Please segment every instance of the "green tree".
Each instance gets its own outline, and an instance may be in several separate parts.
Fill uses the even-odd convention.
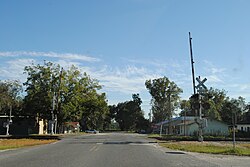
[[[117,123],[118,121],[121,130],[137,130],[142,127],[141,125],[144,117],[142,112],[141,107],[142,102],[139,96],[139,94],[133,94],[132,97],[133,100],[124,102],[123,103],[119,103],[113,110],[115,110],[115,119]]]
[[[16,80],[12,81],[0,81],[0,113],[3,114],[8,114],[11,106],[12,110],[12,114],[15,115],[21,112],[22,106],[22,100],[23,100],[21,96],[22,88],[21,84]]]
[[[221,115],[222,121],[229,123],[227,124],[232,124],[232,120],[233,120],[235,116],[237,121],[238,121],[242,120],[243,112],[245,106],[245,102],[244,98],[240,97],[238,99],[234,99],[234,98],[231,99],[227,98],[223,106],[222,105],[222,110]]]
[[[106,130],[112,130],[110,129],[114,130],[115,127],[113,127],[114,121],[116,113],[115,114],[116,110],[116,106],[114,105],[110,105],[108,106],[109,110],[109,111],[106,115],[104,120],[103,129]],[[116,130],[118,130],[117,128]]]
[[[43,119],[51,119],[52,104],[52,100],[54,95],[54,92],[58,92],[59,89],[58,84],[60,73],[60,66],[58,65],[54,65],[53,63],[49,62],[45,62],[44,65],[39,65],[41,64],[36,65],[32,64],[31,66],[26,66],[24,70],[24,73],[28,75],[27,80],[24,84],[26,88],[26,90],[25,90],[27,94],[24,99],[24,108],[25,112],[31,115],[36,116]]]
[[[82,110],[82,116],[81,121],[83,129],[96,129],[103,130],[103,125],[104,127],[105,120],[108,115],[109,112],[105,94],[104,93],[102,94],[96,94],[95,96],[89,97],[86,100],[81,106]]]
[[[204,116],[212,118],[218,120],[222,120],[221,116],[223,111],[222,108],[224,104],[226,101],[227,95],[226,97],[226,92],[223,90],[216,89],[210,88],[207,92],[203,97],[202,104],[203,102],[203,112]],[[206,104],[210,106],[208,107],[206,107]]]
[[[74,121],[80,121],[83,129],[94,129],[102,129],[104,120],[108,112],[107,102],[105,93],[98,93],[101,87],[96,79],[92,79],[85,73],[81,73],[80,70],[73,66],[66,71],[65,70],[61,71],[60,65],[57,65],[46,61],[44,65],[34,65],[25,67],[25,72],[28,76],[27,81],[23,84],[26,86],[26,90],[27,94],[24,100],[25,108],[26,112],[31,114],[40,118],[49,119],[53,118],[51,112],[54,107],[53,113],[57,116],[57,120],[60,126],[63,122]]]
[[[69,121],[81,121],[82,129],[102,129],[103,127],[104,121],[108,114],[108,109],[106,97],[105,93],[98,93],[97,91],[101,89],[101,87],[96,79],[92,79],[85,73],[82,74],[76,67],[72,66],[67,72],[64,79],[62,83],[61,103],[63,114],[63,119]]]
[[[0,81],[0,113],[3,114],[8,114],[11,106],[12,110],[12,114],[15,115],[16,115],[21,112],[22,108],[22,96],[21,98],[22,87],[19,81],[15,80],[13,81],[9,81]]]
[[[180,114],[180,116],[184,116],[186,113],[186,116],[195,116],[195,114],[194,110],[191,109],[191,104],[190,100],[181,100],[180,105],[180,109],[182,110]]]
[[[223,110],[222,108],[225,103],[227,98],[226,93],[224,90],[214,89],[215,88],[211,88],[205,92],[202,96],[201,105],[202,103],[202,113],[204,117],[207,117],[212,118],[218,120],[222,120],[221,115],[223,114]],[[199,100],[190,98],[189,100],[182,100],[180,105],[182,110],[183,110],[180,115],[183,116],[185,110],[187,116],[196,116],[198,115],[197,111],[198,113],[199,104]],[[195,108],[196,108],[196,112],[195,113]]]
[[[153,116],[153,122],[159,122],[167,119],[171,119],[173,115],[175,110],[178,106],[179,104],[180,96],[179,96],[182,91],[182,89],[177,86],[174,82],[169,80],[167,77],[162,77],[164,78],[160,78],[152,80],[151,79],[146,81],[145,85],[152,97],[151,101]]]
[[[243,115],[242,116],[241,121],[246,123],[250,123],[250,105],[248,104],[247,104],[244,109]]]

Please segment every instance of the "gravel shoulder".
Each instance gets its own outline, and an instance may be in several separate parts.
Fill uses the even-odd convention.
[[[213,163],[221,167],[249,167],[250,165],[250,157],[248,156],[241,156],[225,155],[211,154],[199,153],[189,152],[185,152],[185,153],[193,156],[201,160],[203,160],[208,162]]]

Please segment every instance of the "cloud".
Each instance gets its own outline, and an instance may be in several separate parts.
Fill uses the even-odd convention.
[[[189,60],[172,59],[167,58],[166,60],[154,59],[141,59],[143,60],[135,59],[127,59],[123,58],[123,60],[128,62],[128,64],[133,64],[135,67],[142,66],[146,75],[149,71],[151,75],[146,79],[152,79],[159,78],[165,76],[169,78],[170,80],[175,82],[179,87],[183,89],[183,93],[180,95],[185,98],[183,99],[188,99],[189,97],[192,93],[192,80],[191,73],[190,64]],[[145,80],[144,79],[143,84],[144,84]],[[144,85],[142,85],[144,88],[145,89]]]
[[[145,87],[145,80],[159,78],[165,76],[176,83],[179,87],[183,89],[182,97],[187,98],[192,94],[192,82],[190,66],[189,62],[173,60],[164,61],[152,60],[151,63],[147,64],[147,60],[140,61],[135,59],[133,63],[130,61],[124,61],[124,64],[120,66],[108,65],[103,61],[97,65],[95,64],[85,64],[75,59],[65,59],[65,56],[59,56],[51,62],[61,65],[66,71],[72,64],[79,68],[83,72],[85,72],[93,78],[98,79],[103,87],[102,92],[105,92],[118,101],[121,97],[130,97],[132,93],[140,93],[145,100],[149,100],[151,98],[147,96],[148,92]],[[250,85],[247,83],[243,84],[239,84],[228,74],[228,70],[224,68],[218,68],[212,63],[207,61],[204,66],[200,70],[202,78],[207,77],[208,81],[205,83],[207,87],[212,87],[220,89],[229,90],[231,94],[245,95],[244,92],[250,92]],[[8,52],[0,52],[0,57],[2,56],[9,57],[1,61],[0,74],[0,79],[17,79],[25,83],[27,75],[23,74],[24,67],[33,64],[44,63],[38,56],[40,52],[35,52],[33,57],[23,58],[18,58],[23,54],[12,54]],[[22,55],[28,55],[27,53]]]
[[[0,69],[0,78],[4,79],[19,80],[23,82],[26,80],[26,75],[23,74],[24,70],[24,67],[32,64],[33,62],[35,65],[36,61],[37,60],[31,59],[16,59],[14,60],[10,60],[5,62],[4,67],[3,65]]]
[[[213,74],[222,74],[227,71],[225,70],[227,69],[218,67],[216,65],[211,62],[207,60],[202,61],[204,62],[205,66],[203,67],[205,67],[205,71],[206,71]]]
[[[65,69],[68,69],[73,65],[77,67],[80,67],[81,63],[74,61],[60,60],[56,60],[58,61],[54,61],[53,63],[58,64]]]
[[[208,83],[215,84],[216,82],[216,84],[220,83],[224,83],[222,79],[217,75],[209,75],[207,76],[206,76],[208,80]]]
[[[141,67],[132,66],[118,67],[113,68],[105,65],[98,69],[82,67],[81,70],[88,73],[91,77],[98,79],[103,87],[104,85],[104,90],[106,90],[112,92],[119,92],[127,94],[138,93],[139,93],[145,90],[145,86],[144,84],[147,79],[156,78],[160,76],[156,74],[155,74],[151,71],[145,68]]]
[[[238,83],[234,84],[230,84],[230,86],[228,86],[234,90],[242,91],[242,92],[246,91],[250,91],[250,83],[247,84],[243,83],[241,84]]]
[[[220,68],[215,66],[212,62],[205,60],[204,59],[204,64],[205,64],[203,69],[204,69],[205,76],[203,77],[207,77],[208,81],[211,85],[215,85],[215,86],[225,82],[223,81],[225,81],[227,77],[226,70],[225,68]]]
[[[151,59],[145,59],[147,58],[141,59],[131,59],[123,58],[123,60],[127,61],[127,62],[139,65],[147,66],[151,66],[162,69],[171,68],[176,68],[174,69],[183,68],[183,64],[186,64],[184,65],[185,67],[187,63],[185,62],[181,62],[178,60],[170,59],[162,61],[164,60],[162,60],[150,58]]]
[[[211,73],[214,74],[219,73],[223,73],[225,70],[225,68],[218,68],[212,67],[211,69]]]
[[[239,89],[242,91],[247,91],[248,90],[249,92],[250,88],[250,84],[243,84],[239,86]]]
[[[18,51],[10,52],[12,51],[8,51],[6,52],[0,52],[0,57],[19,57],[23,56],[38,57],[40,58],[43,57],[57,58],[67,60],[79,60],[89,62],[96,62],[100,61],[100,59],[92,57],[85,55],[80,54],[66,53],[47,52],[43,52],[25,51]]]

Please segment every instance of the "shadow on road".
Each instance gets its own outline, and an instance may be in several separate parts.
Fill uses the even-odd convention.
[[[130,141],[112,141],[110,142],[103,142],[103,144],[144,144],[157,143],[155,142],[138,142],[140,141],[136,142],[132,141],[134,142]]]
[[[166,154],[179,154],[177,155],[182,154],[186,154],[183,152],[176,152],[172,151],[174,152],[166,152]]]
[[[149,142],[133,141],[105,141],[107,142],[99,141],[88,141],[84,142],[86,141],[82,141],[80,142],[69,142],[69,144],[97,144],[112,145],[121,145],[136,144],[143,144],[141,145],[146,144],[153,144],[158,142]]]

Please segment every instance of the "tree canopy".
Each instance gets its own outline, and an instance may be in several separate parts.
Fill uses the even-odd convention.
[[[146,130],[149,126],[149,122],[144,117],[143,110],[142,112],[141,106],[142,102],[140,96],[139,98],[139,94],[133,94],[132,96],[132,100],[120,103],[116,106],[113,106],[112,109],[114,113],[115,119],[118,123],[121,130],[139,130],[141,129]]]
[[[13,81],[0,81],[0,112],[1,114],[5,114],[9,113],[10,107],[12,107],[13,111],[12,115],[13,114],[17,114],[21,112],[22,100],[21,94],[22,90],[22,87],[19,81],[15,80]]]
[[[96,79],[93,79],[85,73],[81,73],[79,69],[73,66],[66,71],[61,69],[60,65],[49,62],[45,62],[45,65],[33,65],[25,67],[25,73],[28,75],[27,80],[24,84],[27,94],[24,99],[24,106],[26,112],[32,115],[37,115],[39,118],[50,119],[52,118],[52,109],[57,118],[59,123],[70,121],[80,121],[83,129],[102,129],[104,119],[108,112],[107,102],[105,93],[101,93],[97,92],[101,89],[101,87]]]
[[[22,86],[19,81],[0,81],[0,113],[7,115],[11,107],[13,110],[13,115],[26,115],[35,117],[46,120],[51,120],[54,115],[61,126],[64,122],[80,122],[82,129],[104,129],[109,127],[112,122],[118,123],[121,130],[138,130],[142,129],[146,130],[150,125],[148,120],[144,118],[144,114],[141,107],[142,101],[139,94],[132,94],[132,100],[121,102],[116,105],[108,106],[106,96],[106,94],[101,92],[102,87],[97,80],[92,78],[86,73],[73,66],[65,71],[60,65],[45,61],[43,65],[38,64],[34,64],[25,67],[24,72],[27,76],[27,80],[23,84],[26,94],[22,94]],[[171,119],[178,107],[183,111],[179,115],[197,116],[197,110],[193,109],[197,106],[197,100],[192,98],[184,100],[180,100],[180,93],[182,93],[182,89],[178,87],[174,81],[170,81],[166,76],[161,78],[145,80],[145,85],[152,98],[151,101],[153,117],[153,122],[156,123],[167,119]],[[250,108],[243,97],[233,98],[228,97],[225,90],[211,88],[203,94],[201,102],[203,117],[207,117],[226,122],[230,125],[235,116],[238,121],[250,122]]]
[[[205,93],[204,92],[201,102],[202,106],[202,111],[203,117],[207,117],[222,121],[227,123],[230,124],[232,123],[232,119],[236,116],[238,121],[246,121],[248,117],[249,111],[248,106],[246,103],[244,98],[242,97],[235,98],[231,98],[227,96],[225,90],[222,90],[211,88]],[[182,116],[186,114],[188,116],[197,116],[197,113],[195,113],[195,110],[191,107],[196,105],[192,103],[197,103],[190,98],[189,100],[182,100],[180,106],[182,110],[183,111],[179,114]]]
[[[164,121],[164,120],[172,118],[173,115],[175,110],[178,106],[179,104],[180,96],[179,96],[182,91],[182,89],[177,86],[174,82],[169,80],[167,77],[162,77],[164,78],[160,78],[151,80],[146,80],[145,85],[152,97],[151,101],[153,116],[153,122],[157,122]]]

